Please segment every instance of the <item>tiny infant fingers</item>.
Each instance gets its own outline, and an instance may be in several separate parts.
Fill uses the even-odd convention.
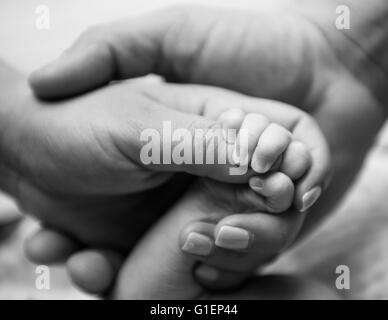
[[[295,139],[302,142],[308,149],[311,161],[308,169],[302,177],[298,179],[296,186],[294,204],[297,209],[302,212],[306,211],[312,207],[317,201],[326,187],[331,177],[331,169],[332,171],[330,148],[323,133],[322,133],[318,124],[311,116],[304,115],[294,128],[293,132]]]
[[[296,180],[303,176],[308,170],[311,164],[311,156],[308,149],[302,142],[296,141],[292,141],[283,155],[279,171],[282,172],[288,176],[293,180]]]
[[[269,125],[269,120],[265,117],[259,114],[250,113],[246,115],[241,125],[239,133],[236,142],[232,158],[235,165],[248,165],[249,162],[256,147],[260,137]]]
[[[225,131],[225,139],[228,143],[233,144],[235,143],[237,138],[238,132],[241,126],[245,116],[245,112],[243,110],[236,108],[232,109],[230,109],[220,114],[217,121]]]
[[[272,122],[268,127],[264,130],[259,139],[255,150],[252,157],[251,166],[254,171],[261,174],[268,172],[275,163],[279,156],[286,150],[290,143],[292,138],[292,134],[288,130],[281,126]]]
[[[217,121],[222,125],[222,127],[230,129],[236,129],[238,130],[240,128],[245,116],[245,112],[241,109],[235,108],[234,109],[230,109],[220,114]]]
[[[288,209],[291,205],[293,201],[294,195],[294,185],[292,181],[288,176],[283,173],[279,172],[272,172],[264,176],[257,176],[250,178],[249,183],[250,187],[260,196],[264,197],[265,201],[266,209],[270,212],[277,213],[282,212]]]

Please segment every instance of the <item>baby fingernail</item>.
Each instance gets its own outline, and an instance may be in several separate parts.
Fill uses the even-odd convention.
[[[207,282],[213,282],[217,281],[220,275],[219,271],[217,269],[210,267],[206,265],[200,265],[195,271],[196,277]]]
[[[254,177],[249,180],[249,184],[252,189],[257,192],[261,192],[263,188],[263,182],[260,178],[256,177]]]
[[[251,234],[247,231],[243,229],[235,227],[227,226],[223,226],[218,233],[215,242],[217,246],[227,249],[247,249],[249,246],[251,238]]]
[[[304,212],[307,210],[317,201],[320,196],[322,192],[322,188],[320,187],[316,187],[312,189],[304,194],[302,198],[302,209],[299,211]]]
[[[251,162],[251,166],[254,171],[261,174],[265,173],[269,171],[271,167],[271,165],[267,163],[265,163],[256,158],[253,158]]]
[[[204,235],[195,232],[191,232],[187,237],[187,238],[183,246],[182,245],[182,250],[186,252],[191,254],[203,256],[207,256],[211,253],[213,246],[213,240],[208,237]]]

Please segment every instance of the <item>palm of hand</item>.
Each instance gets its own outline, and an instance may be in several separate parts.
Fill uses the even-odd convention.
[[[125,129],[136,127],[130,120],[149,115],[146,108],[152,108],[154,102],[135,90],[125,90],[126,95],[117,93],[113,86],[101,90],[93,96],[88,95],[58,104],[41,104],[32,100],[29,94],[25,96],[29,110],[28,119],[22,116],[18,117],[21,130],[12,127],[23,143],[23,158],[18,159],[26,175],[21,175],[17,189],[18,201],[23,210],[39,218],[45,226],[61,230],[86,245],[104,247],[126,251],[134,245],[138,239],[155,220],[162,215],[185,188],[188,179],[166,173],[157,173],[144,168],[118,147],[120,143],[131,151],[131,142],[126,137],[139,138],[134,134],[126,134]],[[170,183],[174,184],[173,188],[169,187]],[[19,148],[20,144],[12,147]]]
[[[139,159],[139,143],[140,133],[143,127],[138,124],[143,122],[146,128],[145,118],[149,117],[156,103],[135,90],[121,90],[119,85],[104,88],[96,92],[62,102],[42,103],[33,100],[29,93],[24,94],[17,123],[11,130],[9,142],[10,148],[14,153],[9,159],[18,164],[17,169],[22,171],[20,184],[26,183],[35,185],[40,189],[56,195],[120,195],[147,190],[162,184],[172,176],[166,173],[159,173],[143,168]]]
[[[322,57],[328,65],[335,64],[321,34],[307,19],[287,13],[252,13],[206,8],[188,8],[175,26],[165,39],[165,54],[175,64],[173,69],[167,64],[160,67],[162,72],[175,80],[205,84],[224,87],[254,96],[279,100],[302,107],[312,102],[320,92],[312,92],[312,84],[315,79],[314,68]],[[198,24],[196,18],[200,14],[202,24]],[[319,57],[315,56],[319,51]]]
[[[349,44],[340,34],[326,36],[314,21],[314,17],[306,17],[287,13],[262,14],[231,11],[189,8],[181,20],[166,39],[166,55],[172,60],[177,57],[174,70],[169,72],[170,77],[183,81],[220,86],[255,96],[278,100],[294,105],[311,113],[320,126],[331,148],[335,176],[335,180],[326,194],[326,199],[317,204],[317,215],[324,214],[338,201],[353,180],[385,117],[370,89],[355,76],[343,63],[348,60]],[[199,25],[194,18],[200,13],[203,19]],[[200,44],[193,47],[192,42]],[[163,67],[168,71],[168,65]]]

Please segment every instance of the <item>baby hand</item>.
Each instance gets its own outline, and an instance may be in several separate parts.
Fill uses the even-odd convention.
[[[293,133],[286,128],[276,123],[271,123],[267,117],[258,113],[246,113],[240,109],[229,109],[219,115],[218,122],[229,132],[230,129],[238,130],[238,134],[234,145],[232,158],[235,165],[244,166],[248,165],[258,175],[250,178],[249,184],[256,193],[261,196],[265,204],[264,208],[271,212],[282,212],[289,208],[294,198],[294,183],[298,186],[298,179],[300,179],[307,173],[311,166],[313,159],[309,149],[303,142],[299,141],[294,137]],[[304,211],[311,207],[321,194],[322,189],[319,185],[302,198],[303,205],[300,209]],[[228,133],[228,138],[232,135]]]

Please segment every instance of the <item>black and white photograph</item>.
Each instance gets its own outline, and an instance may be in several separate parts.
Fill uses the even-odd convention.
[[[155,301],[141,311],[152,319],[176,319],[188,316],[237,318],[242,309],[238,301],[299,300],[388,300],[388,129],[385,124],[388,113],[388,0],[66,0],[0,0],[0,300],[128,300]],[[188,307],[182,300],[198,301]]]

